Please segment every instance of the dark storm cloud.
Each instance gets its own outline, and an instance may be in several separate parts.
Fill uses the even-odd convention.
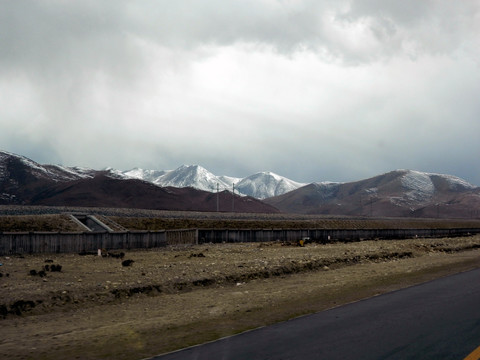
[[[260,170],[271,170],[298,181],[353,180],[398,168],[454,173],[480,185],[480,176],[475,166],[480,149],[476,136],[479,132],[480,50],[480,2],[364,0],[354,1],[249,0],[245,1],[51,1],[3,1],[0,16],[0,118],[2,148],[31,156],[36,160],[86,166],[173,168],[183,163],[198,163],[216,173],[241,176]]]

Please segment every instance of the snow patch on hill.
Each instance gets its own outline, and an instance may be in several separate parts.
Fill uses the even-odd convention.
[[[431,179],[429,174],[421,172],[415,171],[408,171],[402,176],[401,180],[402,184],[406,191],[404,196],[409,200],[417,202],[421,202],[428,201],[433,195],[435,191],[435,187]]]
[[[426,204],[433,198],[437,191],[443,191],[436,187],[436,185],[445,188],[445,184],[450,191],[463,191],[475,189],[475,186],[462,179],[455,176],[443,174],[422,172],[411,170],[396,170],[402,174],[400,180],[404,191],[402,196],[391,197],[390,201],[396,205],[405,206],[409,206],[413,209],[412,205]]]
[[[64,181],[76,180],[81,178],[92,177],[92,170],[76,167],[67,167],[59,165],[41,165],[32,160],[20,155],[15,154],[4,151],[0,151],[0,178],[2,179],[8,176],[7,171],[7,165],[6,163],[9,158],[15,158],[24,164],[34,176],[41,178],[47,178],[57,182]]]
[[[458,177],[452,175],[440,174],[430,174],[432,175],[439,176],[446,180],[449,184],[449,188],[452,190],[471,190],[476,188],[476,186]]]

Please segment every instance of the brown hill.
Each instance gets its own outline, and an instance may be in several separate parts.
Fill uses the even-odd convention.
[[[112,177],[107,173],[103,173],[91,178],[72,181],[48,186],[30,199],[29,205],[71,206],[86,207],[103,207],[171,210],[194,211],[217,211],[217,194],[190,188],[162,188],[145,181],[133,179],[120,179]],[[242,212],[274,213],[279,211],[273,207],[253,198],[235,196],[234,200],[231,193],[225,191],[218,194],[219,206],[219,211],[231,211]]]
[[[480,216],[480,189],[454,176],[424,173],[406,170],[398,170],[360,181],[347,183],[314,183],[282,195],[264,200],[268,204],[288,213],[386,217],[430,217],[453,218],[476,218]]]

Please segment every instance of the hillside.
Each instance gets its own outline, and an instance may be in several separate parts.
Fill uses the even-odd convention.
[[[217,211],[217,194],[190,188],[177,188],[169,187],[163,188],[144,181],[132,179],[115,179],[103,173],[92,178],[74,181],[50,186],[34,195],[30,201],[30,205],[72,206],[151,209],[188,211]],[[235,195],[234,200],[231,193],[225,191],[218,194],[219,211],[253,212],[270,213],[279,212],[273,207],[263,203],[257,199]]]
[[[269,204],[285,212],[305,214],[321,214],[378,217],[386,216],[405,217],[479,218],[480,214],[480,189],[457,177],[449,175],[426,173],[408,170],[398,170],[360,181],[347,183],[313,183],[285,194],[264,200]]]

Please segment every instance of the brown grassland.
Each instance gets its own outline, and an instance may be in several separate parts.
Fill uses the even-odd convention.
[[[308,243],[304,248],[282,243],[215,244],[169,247],[149,250],[117,251],[106,257],[89,254],[61,254],[13,255],[0,257],[0,359],[140,359],[329,308],[480,266],[480,235],[460,238],[385,240],[324,244]],[[123,226],[135,228],[132,222],[158,222],[152,227],[157,228],[160,220],[125,220]],[[123,260],[134,260],[129,266],[122,266]],[[52,265],[56,265],[61,265],[60,271],[52,271]],[[121,251],[125,253],[123,258],[117,258]],[[44,276],[37,275],[43,270]]]

